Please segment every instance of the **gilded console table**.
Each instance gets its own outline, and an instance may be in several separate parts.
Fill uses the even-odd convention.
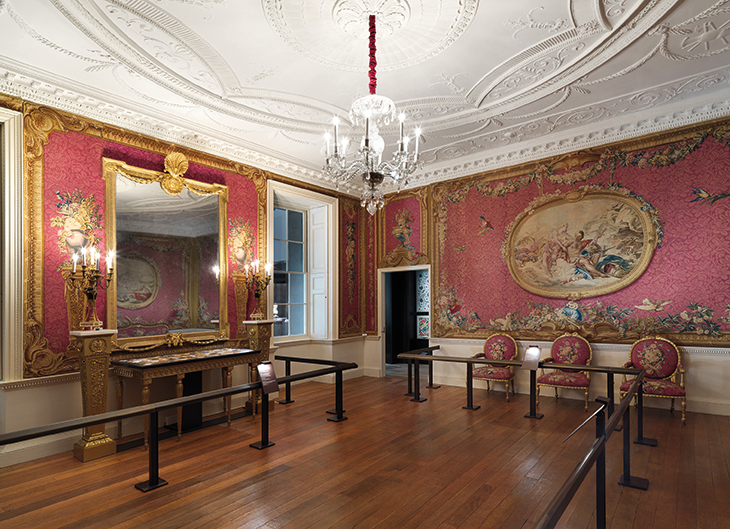
[[[153,379],[170,376],[177,376],[176,397],[183,397],[183,381],[186,373],[201,371],[210,369],[221,368],[223,387],[231,387],[232,381],[232,370],[236,365],[258,363],[260,351],[249,349],[224,348],[207,351],[198,351],[134,359],[118,360],[112,361],[112,373],[117,376],[117,409],[122,409],[123,403],[124,386],[123,382],[124,378],[130,378],[142,380],[142,404],[148,404],[150,399],[150,386]],[[227,415],[229,426],[231,419],[231,396],[224,397],[224,408]],[[177,425],[178,441],[181,437],[182,417],[182,407],[177,407]],[[144,440],[146,449],[149,428],[147,415],[144,415]],[[117,434],[120,438],[122,434],[121,421],[119,421]]]

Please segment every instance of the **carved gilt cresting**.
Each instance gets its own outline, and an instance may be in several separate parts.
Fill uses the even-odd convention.
[[[71,331],[71,335],[80,343],[78,354],[81,378],[83,413],[84,417],[107,412],[106,407],[110,355],[112,347],[112,339],[116,334],[116,330],[103,329],[94,331]],[[84,462],[100,458],[116,453],[116,442],[105,434],[105,424],[85,428],[82,438],[74,444],[73,451],[76,458]]]

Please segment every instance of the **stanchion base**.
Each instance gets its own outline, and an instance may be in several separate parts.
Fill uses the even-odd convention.
[[[616,425],[618,426],[616,426],[614,431],[621,431],[623,429],[623,425],[619,424]]]
[[[440,385],[427,385],[426,388],[431,389],[437,389],[441,387]]]
[[[413,392],[407,392],[409,393],[405,393],[404,396],[408,396],[412,397],[416,394]]]
[[[150,485],[149,481],[142,482],[137,484],[135,484],[135,488],[143,492],[147,492],[158,488],[168,484],[167,480],[162,479],[158,479],[157,485]]]
[[[294,400],[287,400],[283,399],[285,400],[282,400],[274,401],[279,404],[287,404],[295,402]]]
[[[474,406],[473,405],[471,406],[463,406],[462,409],[471,410],[476,410],[480,408],[482,406],[478,405]]]
[[[260,441],[259,442],[253,443],[249,445],[251,447],[260,450],[276,445],[272,442],[264,443]]]
[[[544,417],[544,414],[540,413],[537,413],[533,415],[529,413],[527,414],[525,414],[524,417],[527,418],[540,419]]]
[[[642,490],[647,490],[649,483],[648,479],[631,476],[629,480],[625,480],[623,474],[618,482],[619,485]]]
[[[421,397],[417,398],[413,397],[415,398],[410,399],[410,401],[415,402],[423,402],[427,400],[427,398],[423,398]]]
[[[642,445],[655,447],[658,446],[658,442],[656,439],[650,438],[645,438],[647,437],[641,438],[641,439],[637,437],[634,441],[634,444],[638,444]]]
[[[334,417],[328,417],[327,420],[333,422],[340,422],[348,419],[346,418],[348,417],[340,417],[342,418],[336,416]]]
[[[335,409],[330,409],[332,410],[327,410],[326,413],[334,415],[337,415],[337,410]],[[346,411],[347,410],[342,410],[342,413],[345,413]]]

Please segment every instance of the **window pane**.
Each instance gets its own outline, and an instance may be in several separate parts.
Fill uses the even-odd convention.
[[[305,305],[290,305],[290,335],[300,335],[305,333]]]
[[[305,280],[306,276],[303,274],[290,274],[290,303],[305,303]]]
[[[274,208],[274,239],[287,239],[287,210],[280,208]]]
[[[287,245],[286,241],[274,240],[274,270],[286,270],[287,249]]]
[[[287,305],[277,305],[277,315],[275,315],[274,332],[274,336],[285,336],[289,335],[288,307]]]
[[[288,259],[289,271],[294,272],[304,272],[304,246],[302,243],[288,242],[288,248],[289,254]]]
[[[291,241],[296,241],[303,242],[303,221],[304,217],[302,212],[294,211],[288,211],[288,236],[287,238]]]
[[[274,303],[289,303],[288,294],[288,274],[284,273],[274,273]]]

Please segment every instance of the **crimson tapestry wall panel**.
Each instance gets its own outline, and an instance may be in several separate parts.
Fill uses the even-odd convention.
[[[360,256],[362,241],[360,217],[361,208],[357,200],[342,198],[340,202],[340,292],[340,324],[339,337],[362,335],[361,299],[362,283],[361,279]]]
[[[730,272],[728,268],[730,229],[730,134],[725,127],[703,131],[673,143],[638,151],[609,151],[573,168],[540,166],[524,175],[496,181],[477,178],[436,184],[433,189],[435,257],[434,336],[485,336],[496,330],[512,331],[516,336],[550,339],[566,329],[576,329],[593,340],[629,342],[646,333],[665,334],[683,342],[723,342],[730,332]]]

